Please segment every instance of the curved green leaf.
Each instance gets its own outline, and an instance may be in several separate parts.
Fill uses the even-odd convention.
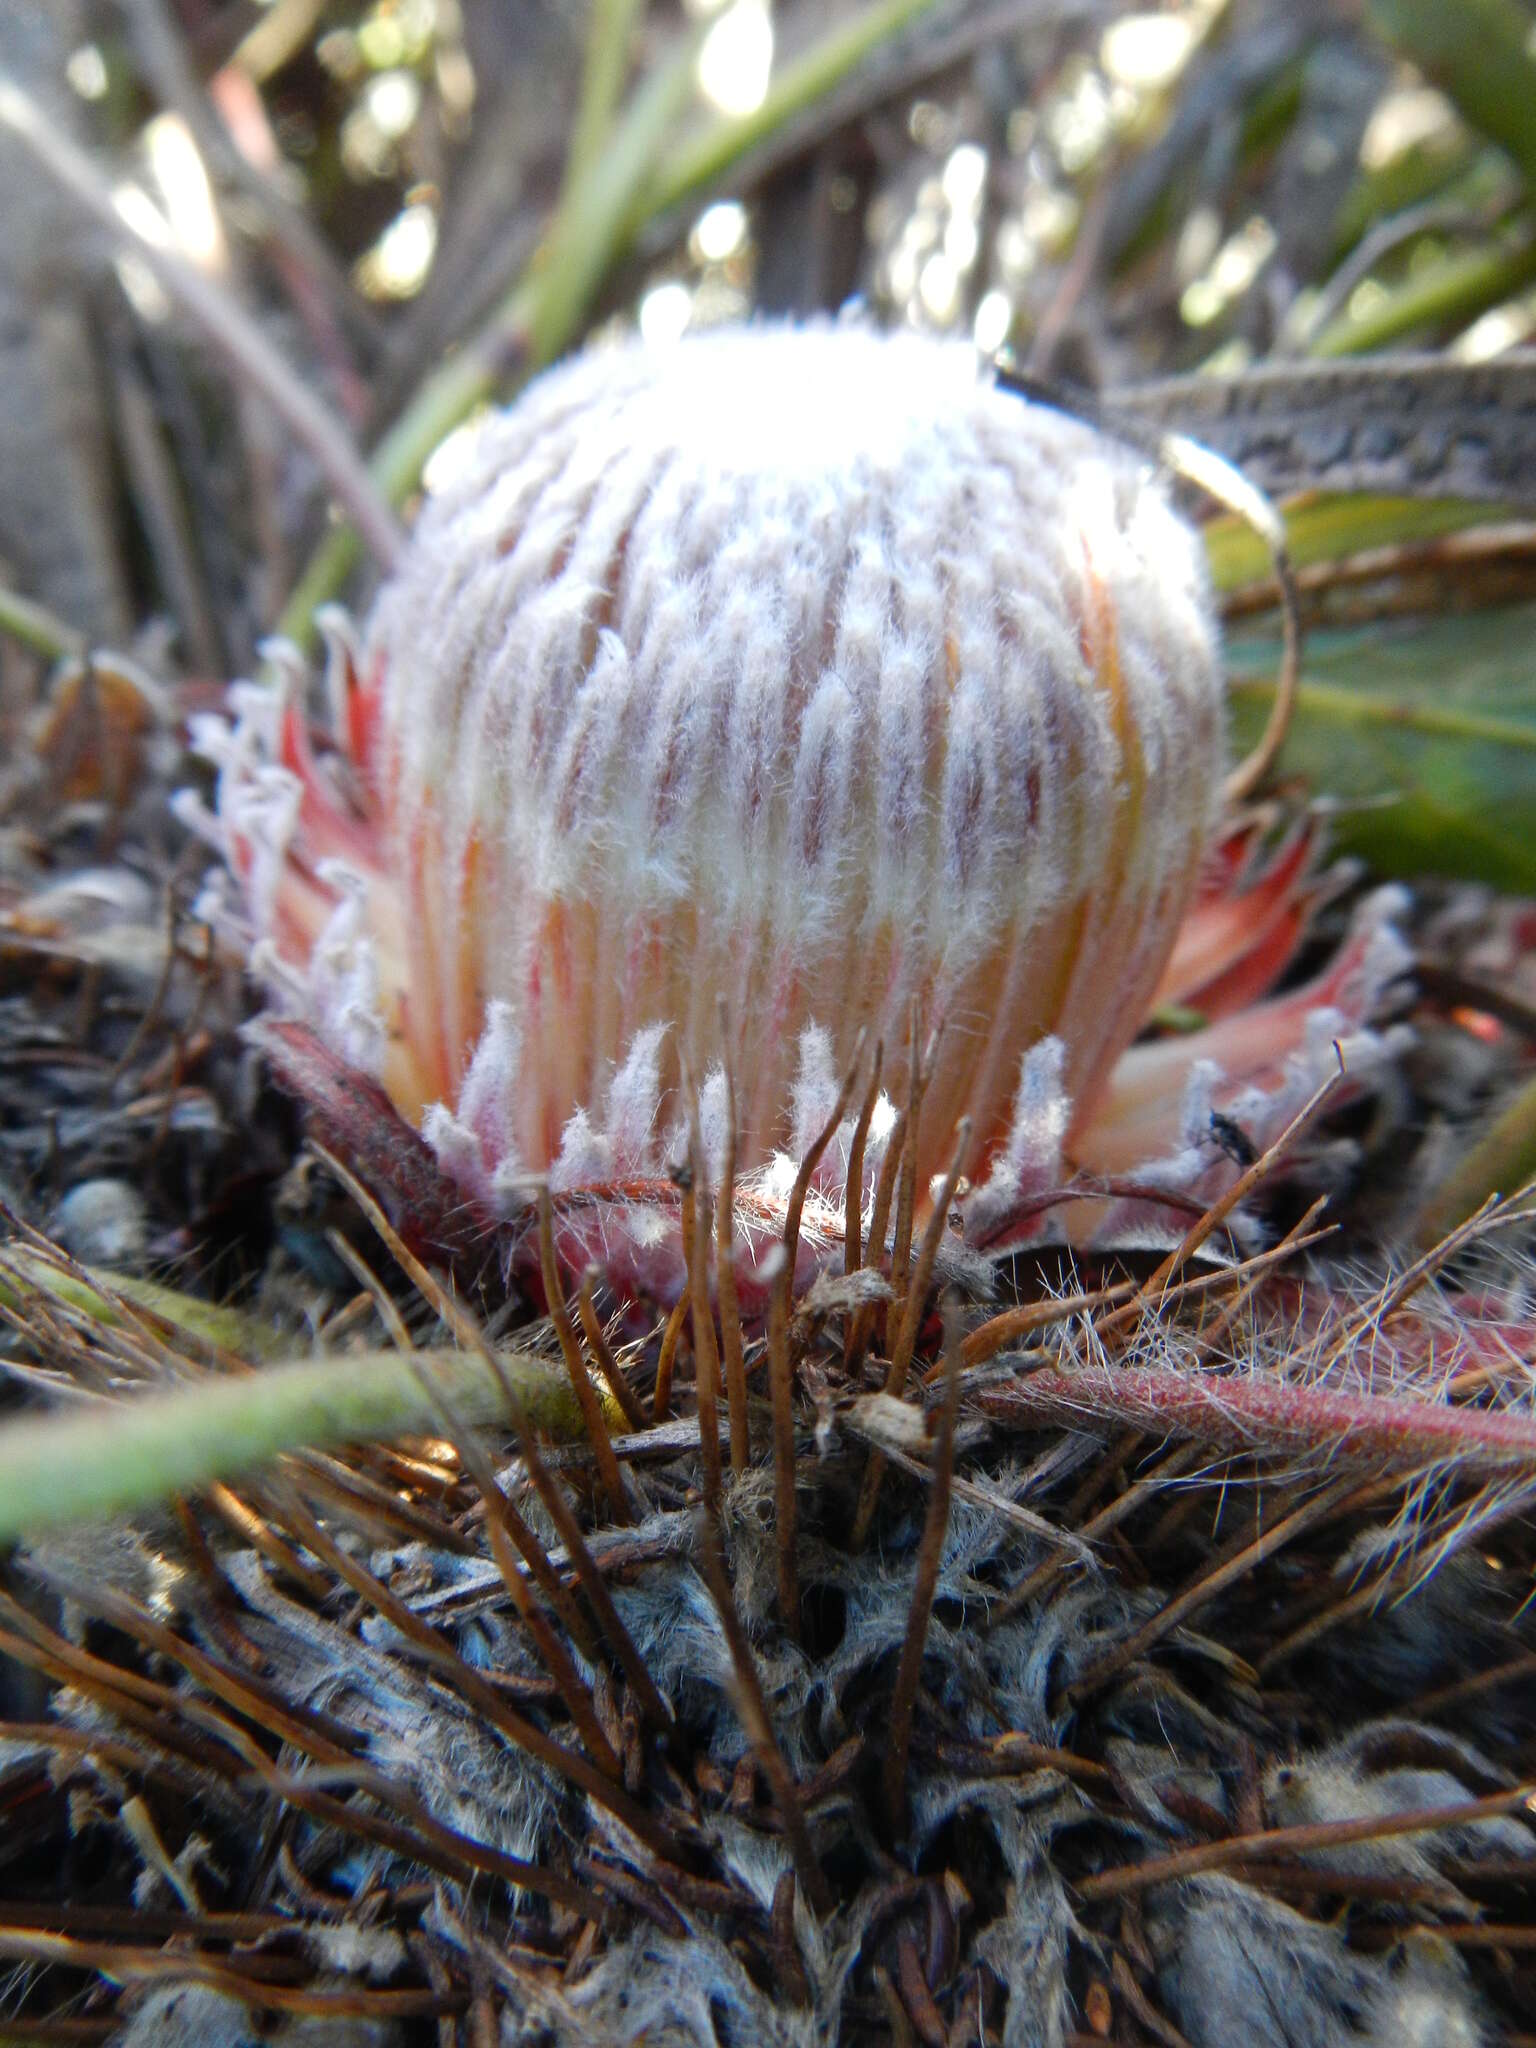
[[[1478,879],[1509,890],[1536,890],[1536,604],[1474,614],[1398,621],[1313,634],[1306,643],[1302,689],[1278,773],[1302,777],[1316,796],[1341,801],[1334,839],[1387,875],[1441,874]],[[1275,642],[1241,635],[1228,645],[1235,750],[1254,744],[1272,701]]]

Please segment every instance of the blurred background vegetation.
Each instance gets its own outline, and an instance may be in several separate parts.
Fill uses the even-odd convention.
[[[1113,393],[1168,373],[1248,374],[1264,366],[1414,347],[1468,366],[1504,360],[1536,328],[1536,15],[1515,0],[1180,0],[1132,7],[1094,0],[732,0],[58,0],[0,11],[0,587],[0,724],[14,754],[56,659],[102,643],[127,652],[182,705],[254,664],[274,628],[306,642],[321,601],[362,603],[419,491],[452,469],[459,431],[564,350],[628,327],[658,341],[750,315],[833,312],[858,299],[876,320],[970,334],[987,354],[1008,346],[1031,370]],[[1336,834],[1386,872],[1451,874],[1536,890],[1536,531],[1527,502],[1427,502],[1414,494],[1296,500],[1291,517],[1314,623],[1302,704],[1281,769],[1337,808]],[[1276,659],[1263,555],[1221,521],[1210,528],[1213,569],[1229,603],[1238,743],[1262,725]]]

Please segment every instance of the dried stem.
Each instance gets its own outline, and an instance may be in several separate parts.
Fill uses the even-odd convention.
[[[668,1317],[659,1349],[652,1403],[651,1424],[653,1428],[665,1420],[669,1412],[676,1354],[683,1327],[688,1317],[691,1304],[686,1289]]]
[[[696,1091],[685,1061],[682,1078],[688,1126],[689,1168],[682,1180],[682,1235],[694,1344],[695,1378],[706,1508],[712,1515],[719,1512],[723,1483],[719,1426],[719,1362],[709,1284],[710,1202]]]
[[[626,1525],[632,1519],[602,1408],[581,1353],[565,1300],[555,1252],[552,1207],[547,1186],[540,1186],[537,1195],[537,1220],[541,1273],[548,1309],[594,1454],[598,1475],[613,1521]]]
[[[949,1518],[961,1366],[957,1319],[952,1309],[946,1315],[945,1345],[946,1375],[933,1455],[933,1480],[923,1533],[918,1552],[911,1604],[890,1711],[889,1739],[881,1780],[891,1834],[899,1840],[905,1829],[907,1767],[917,1690]]]
[[[905,1150],[907,1125],[906,1112],[901,1111],[889,1135],[873,1199],[867,1254],[876,1263],[883,1261],[897,1177]],[[879,1304],[867,1303],[857,1310],[850,1323],[845,1346],[845,1368],[851,1377],[858,1372],[874,1326]]]
[[[1134,1865],[1121,1866],[1081,1880],[1076,1887],[1081,1897],[1091,1901],[1120,1896],[1211,1870],[1299,1855],[1407,1834],[1463,1827],[1484,1819],[1531,1810],[1536,1806],[1536,1785],[1525,1784],[1511,1790],[1466,1802],[1337,1821],[1304,1824],[1203,1843]],[[1296,1874],[1307,1875],[1305,1865]]]
[[[894,1348],[904,1299],[910,1254],[921,1107],[937,1048],[937,1033],[931,1038],[925,1052],[919,1048],[920,1019],[916,998],[909,1007],[909,1036],[911,1051],[908,1098],[899,1163],[890,1273],[893,1294],[886,1312],[886,1349]]]
[[[566,1496],[540,1454],[529,1416],[497,1353],[490,1347],[474,1318],[463,1309],[399,1237],[370,1193],[335,1155],[319,1145],[315,1149],[363,1211],[405,1271],[451,1330],[488,1366],[502,1389],[505,1413],[513,1425],[527,1472],[557,1527],[598,1624],[635,1691],[643,1713],[658,1727],[671,1727],[671,1716],[618,1613]]]
[[[850,1143],[845,1194],[845,1227],[844,1272],[849,1274],[860,1269],[863,1263],[861,1239],[863,1192],[863,1162],[868,1133],[879,1094],[883,1061],[883,1041],[876,1041],[872,1073]]]
[[[729,1421],[731,1467],[738,1475],[746,1470],[750,1462],[750,1425],[743,1339],[734,1261],[735,1167],[737,1136],[737,1099],[728,1019],[723,997],[719,1009],[727,1108],[717,1220],[716,1267],[719,1310]]]
[[[972,1131],[971,1119],[964,1117],[957,1127],[950,1165],[926,1223],[907,1291],[900,1325],[887,1376],[886,1392],[898,1397],[905,1388],[940,1243],[949,1223],[949,1211],[969,1147]]]
[[[788,1341],[789,1311],[793,1293],[800,1221],[812,1174],[846,1114],[862,1058],[866,1034],[861,1030],[831,1113],[801,1161],[787,1205],[783,1233],[783,1266],[774,1283],[770,1299],[768,1342],[773,1422],[775,1513],[778,1600],[781,1623],[794,1638],[799,1636],[799,1608],[793,1395],[793,1370]]]
[[[1159,1460],[1155,1466],[1076,1531],[1083,1543],[1094,1544],[1171,1482],[1186,1475],[1196,1465],[1203,1454],[1199,1446],[1184,1446]],[[1067,1560],[1060,1556],[1047,1559],[987,1613],[982,1627],[989,1630],[1009,1620],[1047,1589],[1066,1567]]]
[[[523,1550],[525,1542],[543,1548],[499,1487],[488,1457],[449,1403],[424,1375],[422,1384],[441,1411],[447,1435],[485,1503],[487,1534],[500,1577],[519,1615],[529,1631],[593,1763],[616,1783],[621,1777],[621,1765],[600,1724],[592,1697],[571,1659],[524,1580],[513,1547]],[[513,1533],[514,1523],[520,1524],[521,1543]]]
[[[1129,1635],[1121,1639],[1107,1655],[1079,1676],[1068,1691],[1074,1703],[1101,1687],[1228,1586],[1242,1578],[1307,1529],[1337,1513],[1372,1500],[1383,1490],[1378,1483],[1345,1481],[1321,1493],[1260,1534],[1219,1565],[1198,1575],[1194,1582]]]
[[[284,1500],[284,1515],[299,1529],[306,1546],[445,1675],[454,1689],[507,1741],[592,1798],[661,1854],[674,1854],[676,1846],[668,1832],[591,1759],[560,1744],[511,1706],[489,1681],[460,1657],[449,1641],[338,1544],[293,1494]]]
[[[194,1952],[179,1944],[170,1952],[137,1945],[81,1941],[70,1936],[0,1925],[0,1956],[15,1962],[96,1972],[121,1983],[190,1982],[204,1985],[245,2005],[319,2018],[372,2020],[385,2029],[402,2019],[452,2015],[466,2003],[461,1993],[444,1998],[430,1989],[314,1988],[286,1983],[265,1970],[241,1969],[222,1959]]]
[[[153,1742],[221,1775],[228,1775],[228,1756],[176,1725],[183,1721],[210,1732],[242,1761],[254,1782],[321,1823],[421,1862],[461,1883],[478,1871],[530,1889],[588,1916],[601,1910],[590,1894],[567,1879],[438,1823],[395,1777],[354,1760],[346,1766],[355,1784],[410,1818],[410,1827],[319,1791],[303,1779],[279,1770],[244,1730],[202,1702],[82,1652],[0,1594],[0,1611],[21,1626],[22,1635],[0,1631],[0,1652],[64,1685],[78,1685],[115,1717],[144,1732]]]
[[[622,1410],[631,1430],[638,1433],[648,1428],[648,1421],[642,1404],[611,1350],[596,1312],[593,1293],[601,1278],[600,1269],[591,1266],[584,1276],[578,1299],[578,1315],[587,1344],[599,1371]]]
[[[777,1806],[799,1882],[814,1910],[824,1917],[832,1911],[831,1895],[816,1856],[797,1787],[776,1742],[757,1670],[731,1591],[716,1520],[707,1509],[696,1520],[698,1552],[731,1659],[734,1678],[733,1692],[737,1710]]]
[[[948,1224],[949,1208],[971,1140],[971,1119],[963,1118],[957,1129],[951,1163],[939,1196],[927,1221],[888,1368],[884,1391],[888,1397],[899,1398],[905,1386],[941,1236]],[[853,1549],[862,1548],[867,1539],[876,1513],[885,1467],[885,1453],[873,1450],[865,1469],[850,1539]],[[948,1372],[947,1346],[943,1365]],[[916,1129],[915,1115],[911,1128]]]

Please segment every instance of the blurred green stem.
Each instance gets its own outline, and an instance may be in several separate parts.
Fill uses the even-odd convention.
[[[760,106],[749,114],[716,121],[696,137],[683,142],[662,161],[642,191],[627,226],[630,234],[637,233],[648,221],[712,186],[754,149],[770,140],[784,124],[808,111],[886,43],[907,30],[935,5],[935,0],[879,0],[849,22],[831,32],[778,74]]]
[[[509,1419],[506,1394],[487,1362],[473,1352],[371,1352],[279,1365],[236,1376],[222,1376],[124,1401],[99,1402],[35,1420],[10,1423],[0,1435],[0,1545],[101,1516],[144,1508],[251,1470],[288,1451],[396,1437],[439,1427],[436,1388],[471,1425]],[[502,1371],[530,1424],[538,1433],[571,1440],[581,1433],[580,1409],[565,1369],[532,1355],[501,1354]]]
[[[25,1314],[27,1292],[32,1289],[108,1327],[120,1327],[127,1319],[120,1304],[149,1313],[175,1332],[218,1350],[256,1358],[273,1357],[291,1346],[291,1341],[261,1318],[204,1301],[167,1286],[127,1274],[94,1274],[88,1269],[69,1269],[14,1242],[0,1256],[0,1304]]]
[[[607,141],[629,69],[631,43],[636,25],[644,11],[646,0],[591,0],[583,76],[575,124],[571,135],[565,169],[565,190],[573,188],[598,160]]]
[[[605,149],[589,170],[570,185],[530,266],[480,333],[452,355],[429,379],[375,451],[370,466],[374,481],[391,504],[400,505],[416,486],[426,459],[445,436],[498,389],[514,388],[555,357],[573,334],[617,249],[632,194],[692,93],[696,37],[691,39],[639,89]],[[337,593],[359,556],[356,530],[342,525],[323,543],[288,600],[277,630],[302,645],[312,640],[314,610]]]
[[[0,631],[37,654],[51,660],[83,656],[87,643],[83,635],[60,620],[44,607],[5,588],[0,588]]]
[[[1451,254],[1409,277],[1357,314],[1347,314],[1329,325],[1310,347],[1311,355],[1330,358],[1380,349],[1420,330],[1465,324],[1536,279],[1536,234],[1527,220],[1519,228],[1490,245]]]

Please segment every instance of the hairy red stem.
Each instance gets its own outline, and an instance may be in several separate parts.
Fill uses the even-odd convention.
[[[975,1392],[972,1402],[997,1423],[1021,1427],[1100,1420],[1156,1434],[1192,1438],[1224,1450],[1291,1454],[1323,1451],[1330,1458],[1408,1471],[1450,1459],[1477,1477],[1526,1471],[1536,1480],[1536,1420],[1523,1414],[1305,1385],[1279,1376],[1245,1376],[1086,1364],[1066,1370],[1044,1369]]]

